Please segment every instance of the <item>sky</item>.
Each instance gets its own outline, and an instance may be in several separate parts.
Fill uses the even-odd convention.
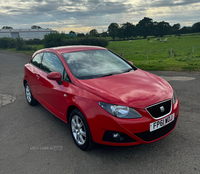
[[[128,22],[132,23],[135,25],[146,16],[158,22],[162,21],[169,22],[170,25],[180,23],[181,27],[186,26],[191,26],[195,23],[200,21],[200,0],[55,0],[57,1],[49,0],[28,0],[30,1],[22,0],[0,0],[0,29],[4,26],[10,26],[14,29],[30,29],[33,24],[45,28],[50,28],[62,32],[69,33],[70,31],[74,31],[78,33],[86,33],[93,29],[97,29],[99,33],[107,31],[109,25],[114,22],[120,24],[118,25]]]

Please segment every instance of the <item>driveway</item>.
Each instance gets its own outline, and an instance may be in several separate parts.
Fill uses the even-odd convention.
[[[9,52],[0,50],[0,174],[7,174],[25,173],[36,174],[45,173],[52,174],[60,173],[89,174],[119,174],[123,173],[128,174],[200,174],[200,116],[199,112],[200,106],[200,72],[151,72],[162,77],[168,81],[174,88],[180,101],[180,115],[175,130],[169,135],[163,139],[151,144],[142,145],[130,147],[113,147],[98,145],[93,149],[85,152],[78,149],[75,145],[70,134],[69,126],[54,116],[43,107],[40,104],[34,107],[29,106],[25,100],[23,82],[22,84],[24,65],[30,60],[30,56],[22,54]]]

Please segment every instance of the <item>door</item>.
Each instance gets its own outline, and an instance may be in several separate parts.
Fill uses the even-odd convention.
[[[38,95],[40,97],[41,101],[40,101],[43,105],[57,116],[63,119],[66,113],[67,103],[69,102],[68,93],[69,89],[68,88],[70,84],[68,82],[64,81],[60,83],[56,82],[58,81],[48,79],[47,76],[48,73],[56,71],[60,72],[62,76],[63,77],[65,70],[63,65],[59,58],[56,54],[49,52],[45,52],[43,56],[43,57],[41,65],[41,69],[43,72],[41,73],[39,78]]]

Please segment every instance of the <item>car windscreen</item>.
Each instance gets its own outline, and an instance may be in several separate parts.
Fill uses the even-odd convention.
[[[118,56],[111,52],[107,50],[88,50],[84,51],[80,51],[76,52],[64,53],[62,55],[64,58],[70,70],[75,77],[79,79],[89,79],[103,77],[128,72],[134,70],[133,67],[124,60]]]

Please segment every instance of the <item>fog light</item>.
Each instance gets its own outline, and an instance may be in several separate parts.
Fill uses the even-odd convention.
[[[119,138],[120,136],[120,134],[118,133],[113,133],[113,138]]]
[[[127,135],[121,132],[112,131],[108,131],[109,130],[105,131],[105,132],[102,139],[104,141],[116,143],[126,143],[135,142],[137,141],[133,139]]]
[[[121,133],[114,133],[112,134],[114,141],[122,141],[124,138],[119,134]]]

